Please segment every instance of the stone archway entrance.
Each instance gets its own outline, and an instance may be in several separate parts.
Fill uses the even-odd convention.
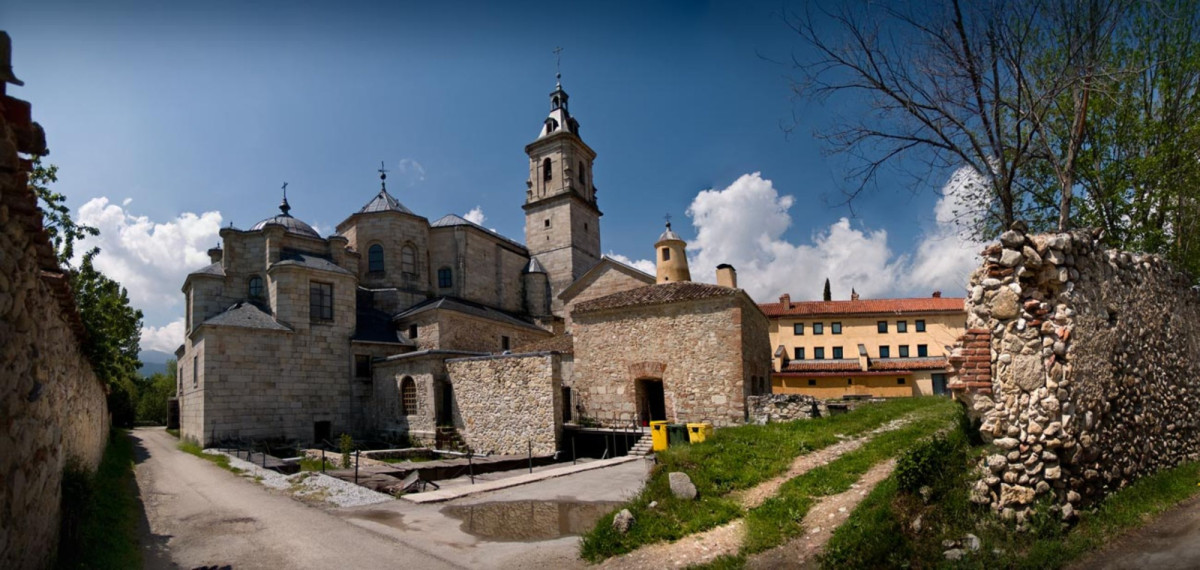
[[[661,379],[654,379],[637,379],[635,385],[635,392],[640,424],[644,426],[649,425],[650,421],[666,421],[665,401],[663,383]]]

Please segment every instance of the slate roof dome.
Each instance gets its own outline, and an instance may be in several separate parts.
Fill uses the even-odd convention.
[[[359,213],[368,213],[388,211],[395,211],[407,214],[413,214],[413,212],[407,208],[383,189],[369,202],[361,209]]]
[[[259,222],[252,227],[250,231],[261,230],[268,224],[275,224],[283,226],[287,232],[316,238],[320,238],[319,234],[308,224],[296,218],[292,217],[289,213],[290,207],[285,197],[280,205],[281,214],[265,219]]]
[[[669,222],[666,225],[666,229],[660,236],[657,241],[660,243],[666,241],[683,241],[678,234],[673,231]]]

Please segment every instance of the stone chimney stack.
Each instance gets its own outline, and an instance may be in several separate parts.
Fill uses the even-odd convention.
[[[942,292],[940,291],[934,291],[932,294],[932,298],[941,298],[942,296]]]
[[[851,300],[854,301],[858,301],[860,298],[859,294],[852,288]]]
[[[717,285],[737,289],[737,277],[735,268],[731,265],[727,264],[721,264],[717,266],[716,276],[717,278]]]
[[[791,309],[790,294],[785,293],[779,297],[779,302],[783,305],[785,309]]]
[[[222,261],[223,257],[223,251],[219,244],[215,247],[208,250],[207,249],[207,253],[210,258],[210,263],[218,263]]]

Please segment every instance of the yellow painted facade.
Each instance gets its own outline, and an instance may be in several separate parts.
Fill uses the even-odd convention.
[[[840,398],[847,395],[868,395],[880,397],[904,397],[933,394],[940,391],[941,383],[935,388],[935,375],[945,374],[946,370],[930,366],[929,360],[915,361],[912,367],[905,366],[905,359],[946,358],[949,348],[965,331],[965,312],[943,311],[896,311],[867,314],[833,313],[771,316],[769,332],[774,353],[772,386],[775,393],[805,394],[820,398]],[[860,355],[860,344],[865,353]]]

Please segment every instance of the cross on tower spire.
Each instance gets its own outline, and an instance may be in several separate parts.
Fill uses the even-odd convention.
[[[556,84],[561,86],[561,70],[560,66],[561,62],[561,52],[563,51],[561,47],[556,47],[553,51],[556,56]]]
[[[381,190],[386,192],[386,174],[388,171],[385,167],[385,162],[381,160],[381,167],[377,170],[380,174],[381,184]]]
[[[671,223],[670,221],[672,217],[669,213],[668,213],[664,215],[664,218],[666,222],[666,227],[668,230],[671,229]]]

